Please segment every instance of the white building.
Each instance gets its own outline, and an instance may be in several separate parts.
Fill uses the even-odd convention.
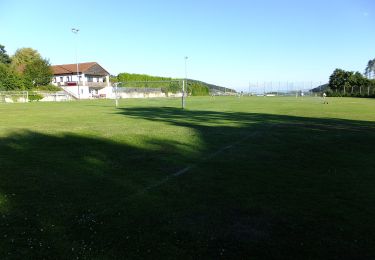
[[[53,80],[52,84],[61,87],[65,91],[76,98],[80,99],[99,98],[114,98],[114,90],[109,81],[109,73],[102,67],[98,63],[94,62],[90,62],[86,63],[78,63],[78,77],[77,74],[77,64],[71,64],[57,65],[51,66],[53,73]]]

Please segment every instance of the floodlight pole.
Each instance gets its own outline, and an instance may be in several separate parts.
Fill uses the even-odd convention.
[[[78,35],[79,29],[75,28],[72,28],[71,30],[76,36],[76,46],[75,50],[76,62],[77,82],[78,98],[79,99],[81,99],[80,96],[79,78],[79,71],[78,58],[77,51],[78,53],[77,49]]]

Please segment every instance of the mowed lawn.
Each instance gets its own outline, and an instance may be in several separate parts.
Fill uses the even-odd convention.
[[[187,99],[187,110],[180,110],[181,99],[147,99],[121,100],[119,108],[114,108],[114,101],[107,100],[54,103],[0,104],[0,259],[251,259],[375,259],[375,99],[330,98],[327,106],[318,98],[270,97],[199,97]]]

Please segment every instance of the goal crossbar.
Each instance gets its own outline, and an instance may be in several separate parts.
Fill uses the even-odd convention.
[[[186,108],[185,107],[185,101],[187,92],[186,89],[186,80],[184,79],[174,79],[172,80],[166,80],[146,81],[126,81],[114,83],[115,93],[116,107],[118,107],[119,91],[120,93],[119,88],[129,88],[129,86],[139,84],[146,84],[146,86],[140,87],[138,88],[141,89],[151,89],[149,85],[149,84],[153,84],[172,83],[178,83],[179,87],[182,82],[182,97],[181,95],[182,101],[182,109]],[[157,88],[161,88],[165,86],[160,86]]]

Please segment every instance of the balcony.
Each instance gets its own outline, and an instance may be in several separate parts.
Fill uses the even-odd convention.
[[[91,87],[95,87],[100,88],[107,87],[107,82],[85,82],[85,85]]]
[[[84,81],[86,82],[80,81],[79,80],[79,85],[82,86],[86,86],[94,88],[102,88],[107,87],[107,82],[90,82]],[[62,87],[69,86],[77,86],[77,82],[75,81],[71,81],[67,82],[58,82],[57,85],[60,86],[64,86]]]

